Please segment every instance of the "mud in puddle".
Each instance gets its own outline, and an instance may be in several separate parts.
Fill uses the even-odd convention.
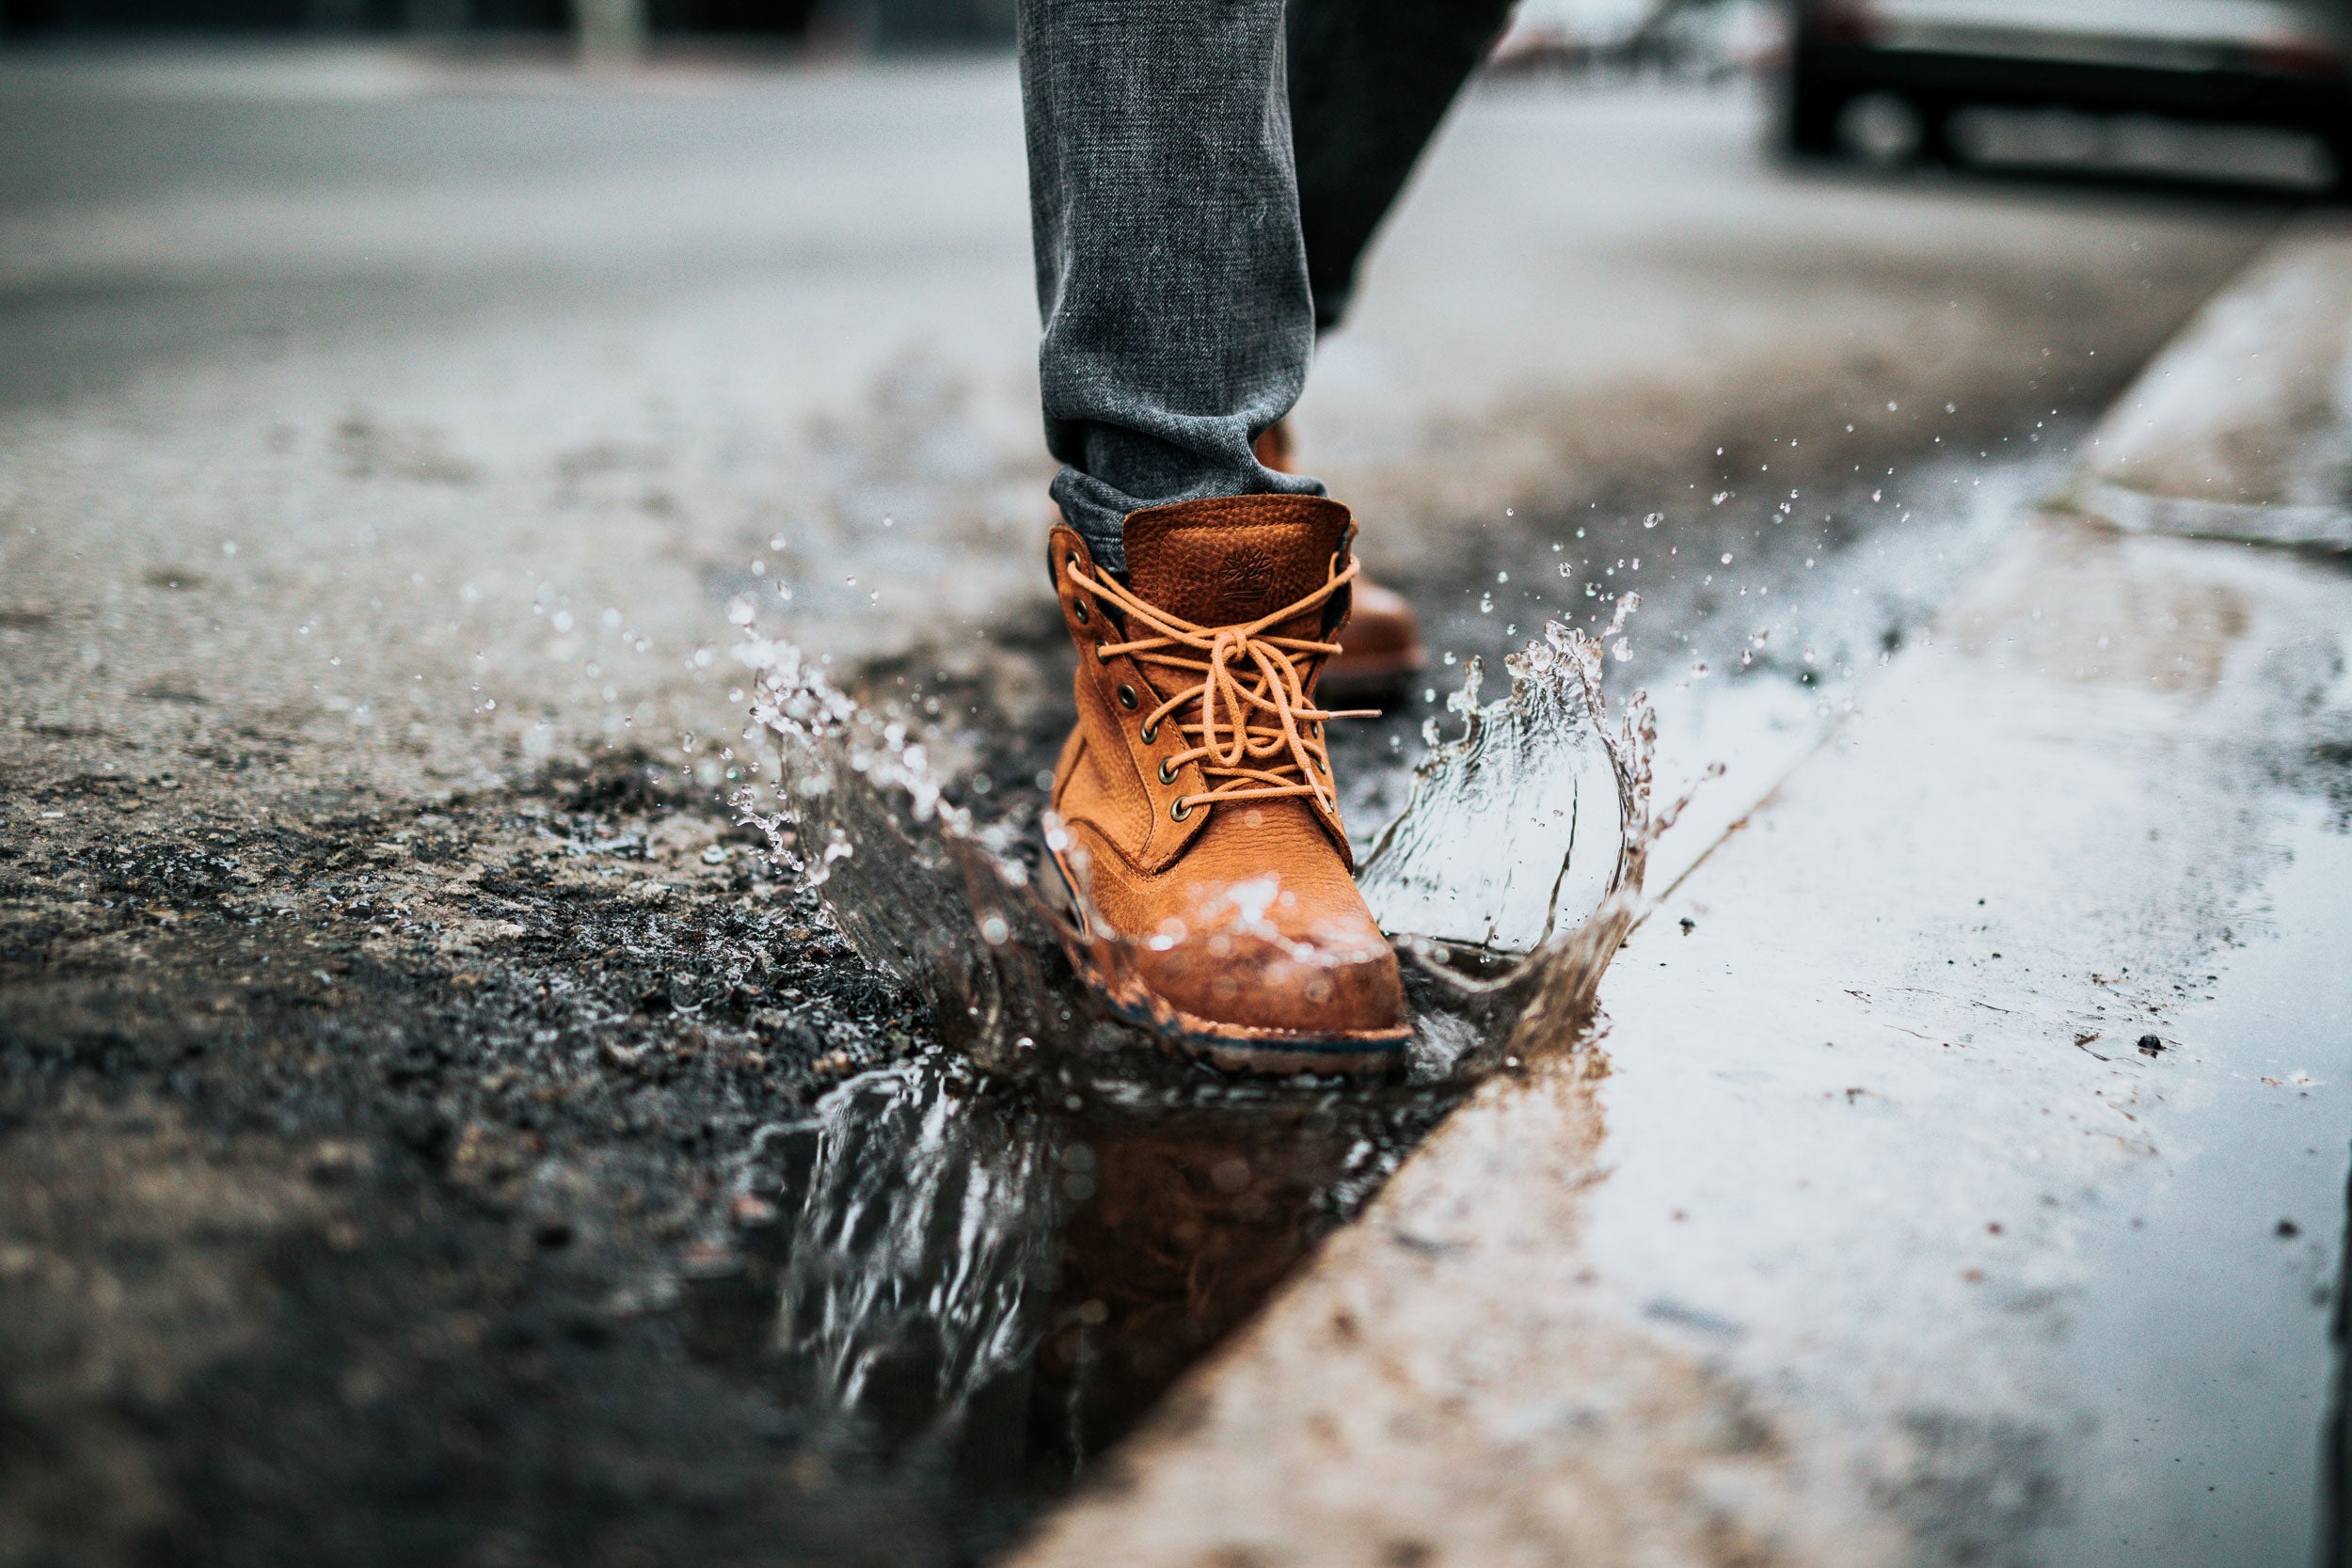
[[[829,935],[814,897],[783,882],[723,810],[640,761],[428,805],[342,790],[274,788],[267,741],[226,736],[217,752],[171,774],[8,777],[16,818],[0,850],[0,1560],[14,1562],[937,1561],[930,1497],[873,1465],[820,1415],[762,1400],[684,1354],[677,1268],[711,1225],[735,1158],[761,1124],[808,1106],[849,1074],[915,1050],[918,1018]]]

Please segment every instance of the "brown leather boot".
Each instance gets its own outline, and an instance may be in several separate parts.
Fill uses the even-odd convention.
[[[1323,689],[1334,697],[1392,696],[1427,663],[1418,618],[1408,602],[1394,591],[1360,576],[1352,587],[1353,611],[1338,638],[1340,652],[1329,659],[1323,672]],[[1281,473],[1295,473],[1293,436],[1285,420],[1266,428],[1255,441],[1255,455],[1262,465]]]
[[[1352,859],[1333,792],[1316,688],[1355,579],[1348,509],[1323,498],[1260,495],[1205,499],[1136,512],[1124,519],[1127,584],[1097,571],[1083,540],[1065,525],[1052,531],[1050,559],[1067,626],[1081,654],[1074,686],[1079,719],[1056,768],[1052,803],[1067,830],[1050,847],[1066,890],[1083,890],[1089,957],[1113,1006],[1182,1050],[1236,1070],[1355,1072],[1399,1065],[1408,1033],[1397,963],[1352,881]]]

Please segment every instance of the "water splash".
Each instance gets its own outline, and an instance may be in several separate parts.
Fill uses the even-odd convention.
[[[1624,830],[1639,817],[1645,792],[1647,703],[1636,696],[1616,736],[1608,736],[1601,689],[1600,645],[1618,633],[1639,601],[1629,594],[1600,640],[1557,626],[1504,661],[1513,682],[1507,698],[1482,709],[1477,699],[1484,671],[1476,658],[1448,705],[1467,721],[1460,737],[1441,743],[1433,720],[1425,731],[1431,752],[1417,768],[1406,805],[1381,835],[1358,879],[1381,928],[1501,952],[1533,952],[1549,940],[1561,911],[1595,911],[1636,860]]]
[[[1511,690],[1482,705],[1475,667],[1452,705],[1464,726],[1416,769],[1407,803],[1365,861],[1360,881],[1398,948],[1415,1031],[1405,1075],[1381,1084],[1229,1077],[1173,1057],[1099,999],[1132,984],[1131,947],[1095,920],[1083,931],[1038,894],[1039,833],[1016,816],[982,822],[942,786],[955,773],[914,714],[858,704],[787,643],[754,640],[737,657],[755,671],[753,736],[775,748],[777,811],[740,806],[808,875],[859,953],[930,1005],[940,1047],[841,1085],[804,1120],[764,1130],[745,1154],[687,1288],[697,1353],[846,1415],[881,1452],[949,1478],[960,1497],[1040,1497],[1065,1485],[1376,1190],[1423,1136],[1486,1074],[1581,1042],[1606,966],[1646,907],[1641,888],[1652,844],[1682,808],[1651,809],[1654,715],[1638,692],[1613,716],[1601,690],[1605,641],[1555,625],[1505,661]]]
[[[1415,1020],[1408,1076],[1421,1084],[1471,1079],[1538,1052],[1571,1048],[1591,1012],[1601,973],[1640,914],[1647,847],[1676,815],[1650,810],[1654,718],[1637,692],[1613,724],[1601,685],[1605,645],[1637,604],[1629,594],[1600,640],[1556,623],[1506,661],[1513,687],[1498,703],[1478,705],[1476,666],[1453,705],[1467,721],[1458,740],[1432,746],[1402,814],[1382,834],[1360,877],[1368,898],[1399,949]],[[983,823],[947,800],[918,729],[907,716],[862,707],[788,643],[758,640],[737,654],[756,672],[753,732],[779,747],[779,812],[745,814],[803,864],[850,940],[870,963],[929,1002],[941,1040],[988,1073],[1024,1076],[1073,1061],[1106,1083],[1145,1071],[1152,1036],[1119,1020],[1097,998],[1105,992],[1141,1012],[1152,1003],[1132,964],[1137,943],[1092,919],[1084,931],[1039,896],[1020,827],[1009,821]]]
[[[1057,1234],[1068,1201],[1059,1163],[1068,1140],[1043,1127],[1044,1114],[1028,1098],[987,1097],[949,1064],[919,1059],[859,1076],[828,1094],[807,1120],[762,1128],[738,1167],[730,1211],[733,1230],[710,1250],[721,1261],[689,1282],[707,1344],[722,1358],[761,1362],[796,1395],[848,1413],[887,1451],[947,1454],[963,1472],[1005,1436],[999,1407],[1025,1405],[1026,1372],[1043,1330],[1041,1315],[1057,1275]]]
[[[779,812],[762,815],[739,799],[779,853],[797,852],[845,934],[867,962],[929,1003],[940,1040],[992,1072],[1025,1074],[1048,1055],[1088,1045],[1095,1022],[1072,984],[1066,943],[1075,935],[1033,892],[1029,866],[1014,853],[1018,829],[1009,821],[983,825],[944,797],[924,745],[902,718],[869,712],[835,688],[795,646],[761,641],[738,652],[756,672],[753,722],[780,747]]]

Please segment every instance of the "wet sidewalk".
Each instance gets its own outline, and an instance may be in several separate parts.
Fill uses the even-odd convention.
[[[2144,1562],[2282,1564],[2310,1560],[2328,1506],[2352,1068],[2352,979],[2341,963],[2352,883],[2345,751],[2352,738],[2352,576],[2338,558],[2115,532],[2082,519],[2038,515],[1859,699],[1859,711],[1705,858],[1636,933],[1604,983],[1599,1037],[1481,1091],[1253,1327],[1180,1390],[1097,1486],[1049,1524],[1022,1563]]]

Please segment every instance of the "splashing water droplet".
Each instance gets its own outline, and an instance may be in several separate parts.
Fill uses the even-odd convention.
[[[1449,707],[1465,719],[1464,738],[1439,748],[1414,778],[1413,800],[1364,863],[1363,887],[1396,939],[1402,958],[1419,974],[1412,1076],[1422,1082],[1467,1082],[1511,1056],[1569,1049],[1581,1036],[1600,974],[1641,911],[1640,879],[1648,847],[1666,819],[1649,812],[1649,758],[1655,726],[1638,694],[1613,733],[1599,703],[1600,641],[1557,624],[1510,660],[1512,692],[1492,706],[1478,705],[1476,660]],[[1134,966],[1147,944],[1089,913],[1084,852],[1049,813],[1041,826],[1048,844],[1059,839],[1077,914],[1070,919],[1045,902],[1013,847],[1032,831],[1016,818],[985,823],[946,799],[914,736],[858,706],[789,643],[758,641],[737,655],[758,671],[753,719],[779,747],[778,815],[759,816],[747,790],[737,803],[783,853],[793,849],[850,942],[874,965],[927,999],[941,1039],[986,1070],[1030,1074],[1049,1066],[1124,1082],[1159,1057],[1143,1030],[1108,1020],[1100,998],[1120,996],[1151,1017],[1152,994]],[[1407,886],[1449,901],[1461,919],[1413,919],[1391,893]],[[1483,961],[1458,950],[1466,940],[1487,947]]]
[[[838,824],[833,827],[831,838],[816,865],[810,868],[808,881],[811,887],[821,887],[832,879],[836,863],[850,859],[855,851],[846,833]]]

